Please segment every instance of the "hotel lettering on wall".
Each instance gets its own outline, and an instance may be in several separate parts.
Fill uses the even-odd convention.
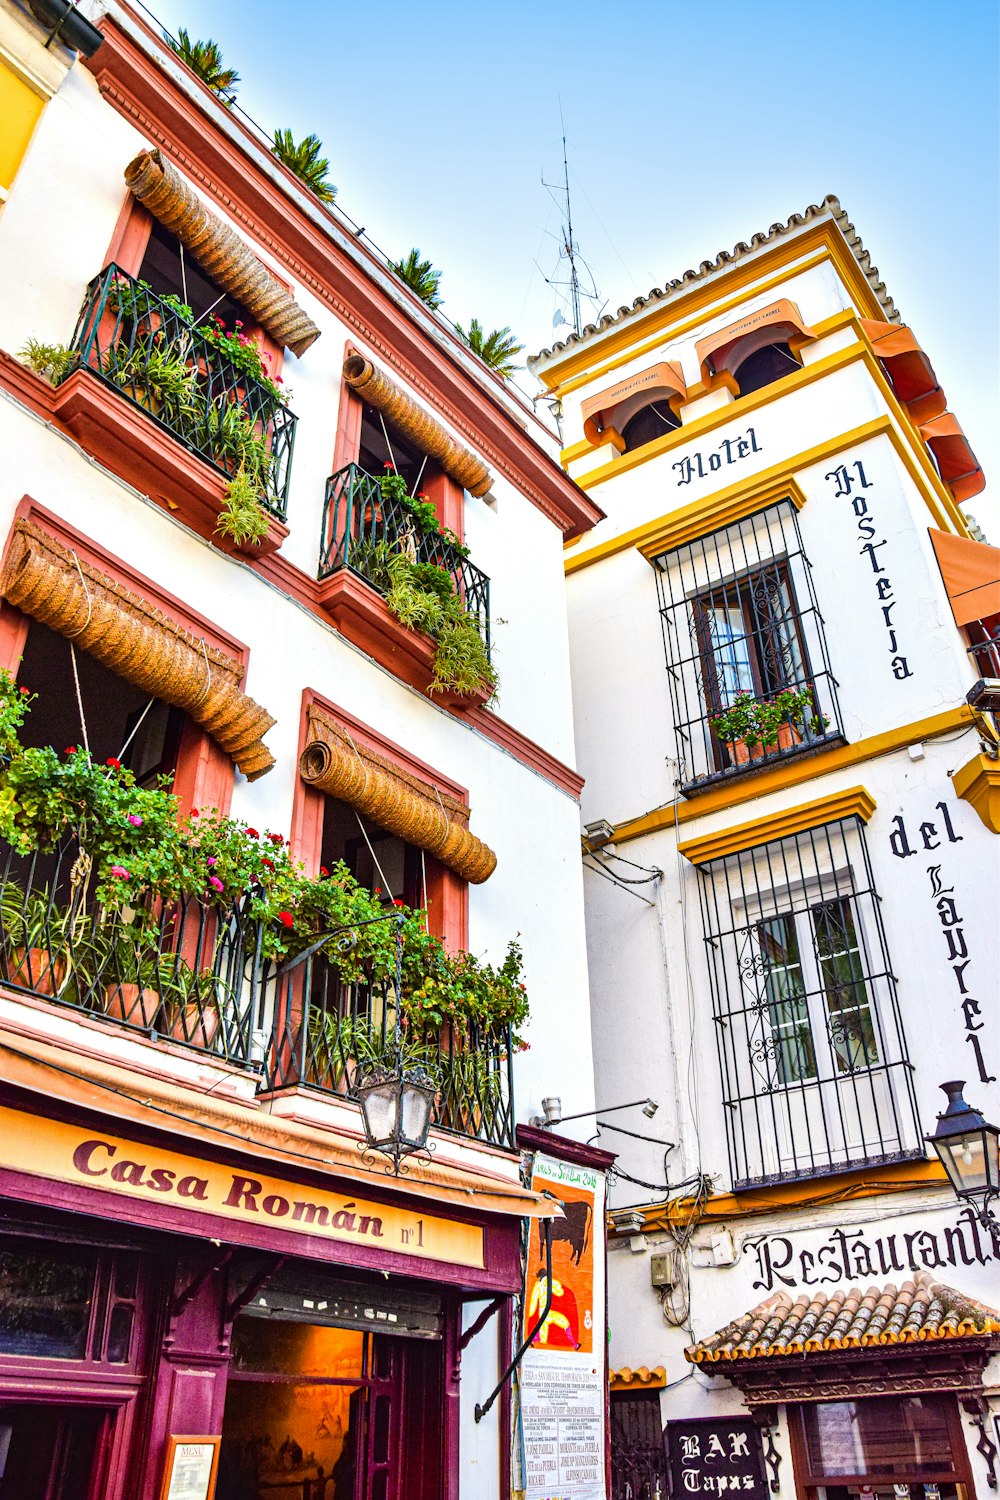
[[[673,463],[671,467],[678,476],[676,482],[677,488],[691,483],[695,478],[704,479],[730,465],[762,451],[753,427],[749,427],[745,434],[729,439],[723,439],[716,449],[703,453],[699,450]]]
[[[761,1433],[752,1421],[710,1418],[667,1421],[664,1436],[667,1452],[671,1500],[691,1495],[739,1495],[756,1500],[763,1500],[769,1493],[764,1471]]]
[[[994,1042],[984,1045],[985,1022],[983,1008],[975,995],[976,981],[981,978],[972,967],[974,959],[962,913],[962,903],[945,859],[950,846],[963,842],[964,835],[956,833],[946,802],[938,802],[934,807],[935,816],[908,828],[902,814],[893,817],[889,843],[893,856],[903,860],[928,852],[941,850],[940,863],[926,865],[930,900],[934,914],[933,922],[940,930],[939,954],[951,970],[961,1011],[966,1042],[972,1050],[980,1081],[985,1084],[996,1081],[997,1075],[987,1064],[987,1056],[996,1059],[998,1049]]]
[[[886,537],[881,537],[868,498],[861,492],[873,489],[860,460],[853,460],[840,465],[823,477],[835,486],[834,499],[847,498],[857,522],[860,555],[868,559],[874,579],[874,585],[885,631],[883,642],[891,658],[889,663],[894,677],[899,681],[911,677],[913,673],[906,656],[902,654],[893,615],[897,600],[893,584],[882,559],[877,553],[888,544]]]

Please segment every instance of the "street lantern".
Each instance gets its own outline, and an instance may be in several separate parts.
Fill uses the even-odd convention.
[[[421,1067],[392,1069],[379,1065],[364,1071],[355,1085],[354,1095],[360,1102],[367,1146],[390,1157],[397,1176],[401,1157],[426,1149],[433,1105],[437,1090],[436,1080]]]
[[[936,1131],[925,1139],[935,1148],[958,1198],[972,1204],[983,1225],[997,1231],[997,1220],[988,1207],[990,1199],[1000,1196],[1000,1129],[986,1122],[983,1116],[965,1101],[963,1095],[964,1081],[952,1081],[940,1085],[948,1099],[947,1108],[939,1115]]]

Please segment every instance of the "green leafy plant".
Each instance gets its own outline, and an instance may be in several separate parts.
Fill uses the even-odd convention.
[[[789,688],[784,690],[771,699],[758,699],[748,689],[738,693],[727,710],[711,721],[718,739],[727,743],[743,741],[750,750],[759,745],[768,747],[776,743],[782,726],[790,726],[801,735],[806,715],[813,703],[812,692],[808,689],[797,690]],[[813,715],[809,721],[811,726],[820,716]]]
[[[216,530],[237,544],[258,543],[268,534],[269,518],[260,501],[260,485],[247,472],[244,467],[228,483],[226,500],[219,514]]]
[[[460,325],[456,325],[457,331],[474,353],[490,367],[505,377],[509,377],[520,367],[515,362],[517,356],[523,352],[524,346],[518,343],[509,327],[494,329],[488,335],[477,319],[472,318],[467,333]]]
[[[116,271],[110,283],[108,299],[108,305],[112,310],[119,311],[126,322],[136,322],[161,318],[164,306],[184,323],[193,324],[193,309],[173,293],[161,295],[153,291],[149,283],[143,280],[136,280]]]
[[[389,262],[390,267],[432,310],[440,307],[442,300],[439,294],[442,272],[434,267],[429,259],[422,259],[419,248],[413,247],[405,259]]]
[[[323,147],[317,135],[309,134],[296,144],[289,129],[277,129],[274,134],[273,154],[287,167],[324,203],[333,203],[338,188],[328,181],[329,160],[320,155]]]
[[[102,358],[102,373],[115,384],[130,393],[138,401],[169,424],[181,427],[195,420],[199,407],[196,371],[185,356],[159,332],[138,338],[131,347],[122,342],[111,347]]]
[[[214,93],[231,96],[223,101],[231,107],[235,98],[236,86],[240,81],[240,76],[236,70],[224,66],[221,51],[217,43],[212,40],[202,41],[192,41],[186,28],[179,28],[176,41],[165,32],[165,39],[172,49]]]
[[[197,329],[197,333],[226,359],[232,367],[263,387],[276,405],[287,405],[292,393],[285,389],[280,375],[272,377],[269,370],[270,358],[250,335],[244,332],[242,320],[235,320],[233,331],[227,330],[221,317],[215,315]]]
[[[387,607],[408,628],[424,631],[436,641],[431,691],[449,691],[465,695],[477,694],[486,685],[492,696],[497,690],[500,681],[490,659],[476,618],[464,608],[451,575],[433,564],[413,562],[404,553],[397,553],[388,562],[390,585],[386,598]]]
[[[32,338],[18,351],[18,359],[34,372],[47,380],[54,386],[58,386],[76,366],[80,358],[77,351],[62,344],[47,344]]]

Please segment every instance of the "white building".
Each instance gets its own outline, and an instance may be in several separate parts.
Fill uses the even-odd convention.
[[[992,1122],[1000,1121],[1000,1008],[997,1003],[1000,786],[994,727],[965,701],[976,680],[997,678],[1000,552],[972,539],[960,505],[982,488],[982,476],[925,353],[904,324],[839,202],[830,198],[541,354],[531,366],[562,411],[565,468],[608,515],[567,552],[574,701],[583,790],[588,939],[598,1099],[609,1109],[647,1095],[662,1106],[651,1123],[636,1112],[601,1116],[623,1172],[611,1196],[610,1317],[616,1496],[654,1496],[674,1487],[807,1495],[980,1493],[996,1483],[997,1342],[1000,1262],[997,1242],[956,1197],[924,1140],[945,1102],[938,1085],[963,1078],[968,1100]],[[747,1405],[764,1439],[747,1431]]]
[[[218,1500],[296,1481],[299,1494],[493,1498],[506,1490],[509,1410],[502,1399],[480,1425],[472,1417],[511,1352],[511,1299],[522,1288],[521,1219],[552,1211],[523,1185],[514,1132],[549,1092],[594,1099],[562,549],[602,515],[559,467],[555,439],[522,400],[386,267],[343,216],[319,203],[240,116],[197,80],[135,8],[114,1],[92,29],[76,10],[59,32],[63,0],[0,1],[0,285],[0,546],[4,559],[0,665],[39,696],[24,734],[69,761],[77,744],[151,782],[172,771],[183,814],[231,814],[266,864],[267,829],[316,877],[339,858],[387,910],[424,907],[445,948],[499,967],[516,938],[532,1011],[516,1058],[506,1024],[443,1028],[430,1162],[417,1156],[399,1179],[364,1146],[345,1027],[392,1025],[384,989],[342,983],[328,947],[278,975],[234,916],[187,896],[142,898],[161,922],[155,971],[92,970],[73,944],[88,921],[95,945],[111,920],[75,905],[87,830],[61,827],[26,866],[5,844],[0,982],[3,1225],[0,1276],[0,1468],[19,1495],[106,1497],[160,1496],[188,1438],[194,1480],[222,1443]],[[371,548],[440,566],[490,641],[500,691],[434,693],[434,642],[389,611]],[[217,529],[247,438],[266,447],[266,535],[236,544]],[[214,312],[236,339],[236,319],[270,360],[266,379],[197,327]],[[434,511],[429,526],[379,482],[388,462]],[[496,1297],[502,1310],[463,1350],[462,1335]],[[31,339],[56,351],[18,359]],[[181,371],[153,370],[165,347]],[[184,974],[186,1007],[165,987]]]

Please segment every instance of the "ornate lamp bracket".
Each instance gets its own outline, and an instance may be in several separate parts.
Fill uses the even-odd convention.
[[[987,1481],[991,1489],[996,1490],[998,1486],[997,1467],[998,1449],[991,1437],[988,1423],[990,1409],[984,1397],[978,1396],[963,1396],[962,1405],[971,1419],[971,1425],[978,1430],[979,1436],[977,1450],[985,1460],[987,1467]]]

